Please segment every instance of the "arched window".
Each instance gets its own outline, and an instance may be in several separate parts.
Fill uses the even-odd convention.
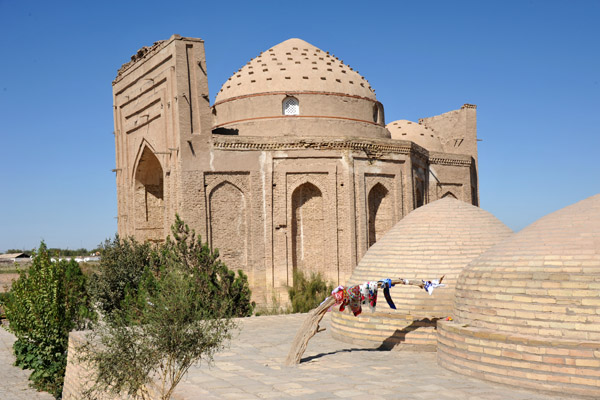
[[[382,123],[383,125],[384,121],[383,107],[378,103],[373,105],[373,122],[381,125]]]
[[[299,100],[293,97],[287,97],[283,100],[282,107],[283,111],[283,115],[299,115]]]

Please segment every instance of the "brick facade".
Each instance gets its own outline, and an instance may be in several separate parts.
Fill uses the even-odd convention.
[[[294,269],[322,272],[328,280],[344,284],[367,249],[414,208],[450,194],[454,197],[477,205],[476,148],[444,150],[442,138],[459,136],[476,143],[476,126],[453,122],[457,116],[474,121],[476,110],[467,105],[455,111],[444,130],[435,131],[440,145],[430,150],[418,144],[417,138],[393,139],[384,122],[383,107],[364,78],[330,54],[296,38],[285,41],[252,60],[225,82],[213,106],[209,104],[207,68],[203,40],[176,36],[139,51],[121,69],[113,82],[119,234],[143,240],[162,241],[177,212],[212,248],[218,248],[224,261],[232,268],[247,272],[256,302],[266,303],[279,294],[284,303]],[[281,105],[292,96],[298,105],[297,115],[286,115]]]

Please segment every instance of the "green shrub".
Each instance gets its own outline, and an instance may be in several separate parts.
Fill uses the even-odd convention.
[[[319,305],[324,299],[330,295],[334,287],[333,283],[327,283],[322,277],[320,273],[312,273],[308,279],[302,271],[294,270],[293,275],[293,286],[288,289],[288,293],[289,295],[293,313],[301,313],[310,311]]]
[[[176,219],[170,230],[174,238],[168,237],[165,243],[158,246],[157,256],[154,262],[162,269],[171,269],[189,271],[198,284],[206,284],[207,296],[224,296],[228,301],[228,308],[225,312],[234,317],[244,317],[252,315],[254,305],[251,301],[251,293],[246,275],[240,269],[236,273],[228,268],[219,258],[218,250],[212,251],[206,243],[202,243],[201,238],[196,236],[177,214]]]
[[[75,260],[51,262],[46,245],[42,242],[32,261],[32,265],[27,272],[22,272],[18,280],[14,282],[10,291],[4,302],[4,306],[10,329],[17,338],[14,347],[16,358],[16,365],[33,371],[29,378],[37,389],[47,391],[59,398],[62,391],[67,354],[68,334],[73,329],[85,329],[94,316],[91,310],[85,287],[85,278]]]
[[[109,319],[115,310],[120,310],[126,294],[135,297],[145,270],[157,274],[160,269],[178,268],[182,267],[190,269],[196,268],[203,273],[211,272],[212,276],[202,276],[209,281],[212,289],[218,283],[219,288],[225,290],[225,296],[231,300],[229,312],[236,317],[243,317],[252,315],[254,304],[251,300],[251,292],[249,288],[247,276],[240,270],[236,273],[228,269],[226,265],[218,259],[218,251],[212,252],[207,244],[203,244],[200,239],[176,214],[176,220],[172,228],[173,239],[167,238],[166,242],[161,244],[140,243],[132,238],[121,239],[118,235],[112,240],[105,242],[101,249],[101,260],[96,272],[92,273],[88,290],[94,301]]]
[[[136,292],[145,269],[154,265],[155,252],[150,243],[140,243],[132,238],[121,239],[118,235],[112,240],[107,240],[101,247],[101,259],[96,272],[91,273],[88,290],[94,302],[98,305],[105,315],[110,316],[114,310],[119,309],[128,289]]]
[[[237,275],[228,269],[218,258],[218,254],[203,243],[178,216],[172,228],[173,239],[167,238],[166,242],[156,247],[153,262],[145,268],[138,280],[138,287],[125,286],[123,299],[106,324],[95,326],[82,360],[91,363],[96,373],[93,379],[94,385],[87,395],[92,397],[98,393],[109,392],[113,394],[122,393],[143,398],[148,396],[144,391],[145,385],[158,378],[158,385],[162,399],[168,399],[191,365],[203,359],[212,360],[213,354],[224,346],[235,326],[233,317],[251,315],[253,306],[250,302],[250,293],[246,276],[240,271]]]
[[[4,304],[5,304],[7,300],[9,295],[8,293],[0,292],[0,320],[6,318],[4,308]]]

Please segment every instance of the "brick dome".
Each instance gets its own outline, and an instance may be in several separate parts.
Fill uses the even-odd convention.
[[[486,370],[485,379],[549,390],[600,396],[599,380],[600,374],[600,195],[596,195],[546,216],[489,250],[463,270],[456,285],[454,313],[455,321],[441,324],[439,358],[441,364],[460,372],[476,375],[477,371]],[[463,347],[468,337],[478,337],[476,345]]]
[[[272,47],[251,60],[226,81],[217,95],[214,107],[214,128],[245,136],[324,136],[378,138],[390,138],[389,132],[385,128],[383,106],[377,100],[374,91],[364,77],[334,56],[300,39],[292,38]],[[288,98],[292,102],[293,112],[285,113]]]
[[[399,222],[375,244],[370,248],[355,269],[348,283],[350,285],[384,278],[435,279],[445,275],[444,282],[449,286],[436,290],[431,297],[422,289],[400,285],[391,290],[396,310],[389,309],[382,295],[378,301],[376,313],[367,312],[358,318],[346,313],[335,312],[332,317],[334,336],[347,341],[395,344],[401,342],[414,345],[435,346],[435,320],[450,315],[453,302],[454,287],[459,274],[466,265],[492,246],[511,235],[512,231],[491,214],[477,207],[452,198],[445,198],[416,209]]]
[[[435,131],[421,124],[406,120],[397,120],[388,124],[386,128],[390,131],[392,139],[401,140],[408,140],[413,142],[430,151],[437,152],[443,152],[442,146],[439,137]]]
[[[306,91],[336,93],[351,95],[376,100],[375,94],[367,80],[332,54],[324,51],[301,39],[291,38],[261,53],[232,75],[223,85],[216,98],[217,103],[236,97],[281,91],[285,92],[296,91]]]

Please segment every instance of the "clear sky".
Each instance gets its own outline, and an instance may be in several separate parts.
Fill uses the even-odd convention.
[[[49,247],[92,248],[116,233],[116,195],[111,83],[119,67],[139,48],[175,34],[205,39],[211,100],[231,74],[261,52],[289,38],[298,37],[341,58],[368,79],[385,108],[386,121],[426,117],[457,109],[466,102],[478,105],[479,169],[481,207],[492,213],[514,230],[519,230],[548,213],[600,192],[600,1],[480,1],[197,1],[48,1],[0,0],[0,180],[0,250],[36,247],[43,238]]]

